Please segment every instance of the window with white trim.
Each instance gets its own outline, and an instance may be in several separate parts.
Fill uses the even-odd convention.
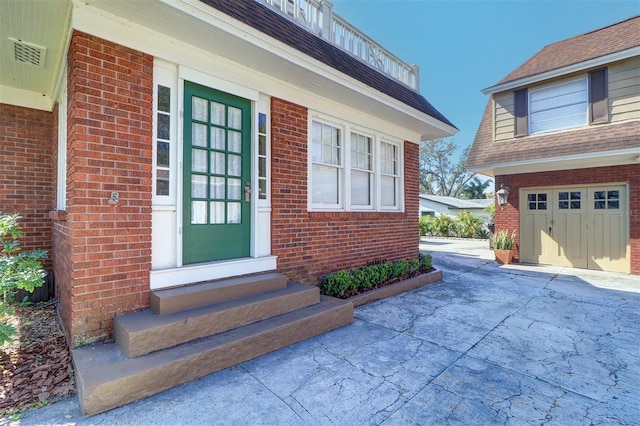
[[[267,200],[268,196],[268,154],[267,147],[268,143],[267,124],[267,114],[262,112],[258,113],[258,200]]]
[[[340,207],[342,204],[342,197],[343,195],[341,190],[343,178],[342,155],[342,134],[341,129],[331,125],[314,121],[312,125],[311,139],[312,151],[312,203],[318,205],[329,207]]]
[[[357,128],[348,124],[337,124],[329,120],[325,122],[314,118],[310,124],[310,167],[309,171],[310,203],[310,210],[357,211],[401,211],[403,207],[402,202],[403,187],[402,168],[402,142],[370,130]]]
[[[156,196],[170,196],[170,140],[171,130],[170,126],[171,122],[171,88],[158,84],[156,87],[157,91],[156,114]]]
[[[398,145],[386,142],[381,142],[380,147],[380,151],[381,189],[380,187],[381,199],[381,204],[383,208],[398,207],[399,195],[399,149]]]
[[[67,90],[66,67],[64,73],[65,76],[61,83],[62,90],[58,106],[58,141],[57,145],[58,149],[57,170],[57,210],[66,210],[67,179],[67,111]]]
[[[588,124],[589,99],[588,94],[588,78],[583,78],[553,85],[529,91],[529,134],[584,126]]]
[[[351,145],[351,165],[350,178],[351,184],[350,188],[351,200],[351,204],[355,206],[373,208],[373,186],[374,182],[373,153],[373,142],[372,138],[364,135],[352,132],[350,141]]]

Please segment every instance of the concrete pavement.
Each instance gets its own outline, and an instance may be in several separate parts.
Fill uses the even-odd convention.
[[[91,417],[82,417],[76,400],[65,400],[25,414],[18,420],[3,419],[0,424],[112,425],[247,424],[287,425],[366,424],[402,425],[553,424],[640,424],[640,277],[565,268],[525,265],[497,266],[485,241],[429,240],[421,242],[421,250],[433,253],[435,267],[444,271],[443,282],[357,308],[355,322],[348,326],[117,409]]]

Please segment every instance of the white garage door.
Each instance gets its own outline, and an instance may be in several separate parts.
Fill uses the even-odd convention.
[[[520,195],[520,259],[524,262],[557,265],[629,273],[628,246],[628,225],[626,185],[608,185],[601,186],[529,189],[522,189]]]

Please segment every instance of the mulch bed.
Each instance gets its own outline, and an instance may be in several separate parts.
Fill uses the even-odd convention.
[[[55,305],[47,304],[14,308],[16,315],[3,319],[14,325],[19,331],[12,343],[6,343],[0,347],[0,415],[14,413],[26,409],[43,405],[65,396],[73,396],[75,392],[72,363],[69,349],[57,319]]]

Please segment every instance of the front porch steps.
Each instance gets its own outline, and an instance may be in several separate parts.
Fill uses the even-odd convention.
[[[87,415],[95,414],[120,406],[229,367],[351,323],[353,317],[353,303],[320,295],[318,288],[290,282],[283,287],[274,289],[268,286],[266,291],[258,293],[253,291],[234,299],[228,299],[163,315],[157,315],[150,310],[118,316],[115,320],[115,343],[90,345],[72,350],[79,401],[83,413]],[[193,299],[194,289],[188,285],[184,290],[184,298]],[[250,280],[261,280],[261,276],[256,274]],[[222,289],[230,283],[216,283]],[[172,296],[181,298],[177,288]],[[207,293],[211,286],[200,286]],[[241,280],[241,286],[247,283]]]

